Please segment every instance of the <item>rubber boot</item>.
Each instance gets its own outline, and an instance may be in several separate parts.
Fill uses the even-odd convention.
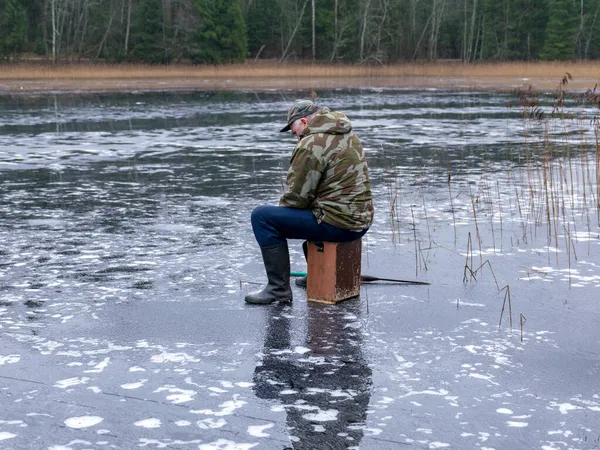
[[[252,293],[245,296],[245,302],[252,304],[269,304],[276,301],[285,302],[292,302],[292,293],[290,285],[290,265],[289,252],[287,242],[269,247],[261,247],[262,256],[268,280],[267,286],[261,291],[256,293]]]
[[[307,286],[307,276],[302,276],[304,277],[297,277],[295,280],[295,285],[301,287],[306,288]],[[302,245],[303,252],[304,252],[305,259],[307,262],[308,256],[308,241],[304,241]]]

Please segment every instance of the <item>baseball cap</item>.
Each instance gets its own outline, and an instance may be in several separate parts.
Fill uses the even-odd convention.
[[[279,131],[281,132],[285,132],[289,131],[293,122],[301,118],[306,117],[316,112],[320,108],[310,100],[297,100],[293,105],[288,111],[287,118],[287,125]]]

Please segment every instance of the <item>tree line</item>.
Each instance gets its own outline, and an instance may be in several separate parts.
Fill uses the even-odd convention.
[[[384,64],[398,61],[455,59],[467,62],[477,61],[594,59],[600,57],[600,0],[0,0],[0,59],[17,60],[35,55],[54,61],[98,60],[114,62],[135,61],[151,63],[189,62],[215,64],[255,59],[374,63]]]

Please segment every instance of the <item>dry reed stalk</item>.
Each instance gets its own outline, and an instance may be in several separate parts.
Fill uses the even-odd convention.
[[[47,61],[30,62],[23,61],[18,63],[4,65],[0,67],[0,79],[79,78],[137,78],[141,75],[158,78],[172,77],[252,77],[256,78],[283,77],[440,77],[498,78],[505,77],[522,79],[524,77],[546,81],[543,85],[547,85],[547,81],[563,76],[566,66],[571,73],[577,73],[580,80],[595,80],[600,70],[600,61],[558,62],[490,62],[465,64],[461,61],[451,62],[418,62],[371,66],[358,64],[290,63],[281,64],[271,61],[250,61],[245,63],[226,65],[195,65],[189,64],[155,65],[136,63],[122,63],[118,64],[82,62],[78,63],[68,62],[51,64]]]
[[[517,208],[519,212],[519,215],[523,232],[523,237],[525,244],[527,241],[527,223],[523,218],[521,206],[518,192],[518,188],[516,184],[515,183],[514,189],[515,187],[515,197],[516,195],[515,201],[517,205]]]
[[[547,163],[545,160],[542,164],[543,170],[543,183],[545,195],[545,199],[547,223],[547,236],[548,258],[548,262],[550,262],[550,246],[552,242],[552,230],[551,223],[550,210],[548,190],[548,184],[547,180],[548,176],[547,169]]]
[[[490,224],[492,237],[493,251],[495,255],[496,253],[495,236],[493,220],[494,214],[493,205],[494,204],[490,202],[490,210],[491,208],[490,215]]]
[[[396,197],[390,200],[390,222],[392,234],[392,242],[395,247],[396,245],[396,234],[394,218],[395,210],[395,206],[397,198]]]
[[[424,179],[424,172],[422,175],[420,186],[422,201],[424,213],[428,234],[429,244],[429,248],[431,248],[432,239],[431,238],[431,232],[429,224],[427,210],[425,202],[425,196],[422,184],[422,180]]]
[[[416,223],[414,218],[414,214],[413,205],[411,205],[411,214],[413,226],[413,231],[415,250],[415,264],[416,276],[418,276],[418,248],[417,244],[416,227]]]
[[[587,183],[589,176],[588,164],[586,147],[587,147],[585,139],[585,135],[583,135],[583,130],[580,131],[581,139],[581,147],[580,151],[582,162],[581,168],[582,186],[583,203],[585,206],[586,212],[588,211],[587,204]]]
[[[451,173],[450,164],[448,167],[448,176],[447,180],[449,195],[452,214],[453,219],[454,239],[454,245],[456,246],[457,237],[456,226],[455,212],[454,207],[452,194],[451,187]]]
[[[390,215],[390,220],[392,228],[392,240],[395,247],[396,243],[400,244],[400,238],[401,234],[400,230],[397,226],[399,221],[394,219],[398,217],[398,209],[399,209],[397,205],[398,201],[398,197],[396,193],[393,199],[392,204]]]
[[[498,203],[500,222],[500,236],[501,240],[500,245],[500,251],[502,254],[503,250],[503,219],[502,202],[500,194],[500,190],[499,183],[500,182],[496,181],[497,195],[498,199]]]
[[[526,323],[526,319],[525,316],[522,315],[524,314],[520,314],[520,339],[522,343],[523,341],[523,327],[525,321]]]
[[[512,332],[513,325],[512,316],[512,309],[510,291],[510,287],[511,286],[507,285],[501,289],[506,291],[505,294],[500,317],[499,323],[499,327],[500,329],[503,315],[505,308],[507,298],[508,300],[509,310],[510,328],[511,334]]]
[[[401,177],[397,176],[395,179],[395,184],[396,206],[396,226],[398,242],[400,245],[401,241],[401,232],[400,221],[399,210],[400,212],[402,207],[401,198],[402,200],[401,191]],[[395,164],[398,166],[398,163]]]
[[[589,221],[589,215],[588,217],[588,224],[587,222],[588,228],[588,241],[587,239],[588,247],[588,251],[587,255],[590,256],[591,248],[591,225]]]
[[[550,188],[552,211],[552,217],[554,225],[554,234],[556,254],[556,263],[558,266],[558,258],[559,254],[558,250],[559,246],[558,220],[558,208],[556,205],[556,200],[554,184],[554,164],[550,164]]]
[[[421,248],[421,242],[419,242],[419,246],[418,244],[420,259],[420,264],[422,264],[421,268],[426,271],[428,270],[427,261],[427,260],[425,257]],[[431,244],[430,247],[428,248],[431,248]]]
[[[478,223],[476,211],[475,202],[474,196],[470,193],[472,207],[475,225],[477,239],[479,251],[480,261],[481,265],[483,263],[482,256],[481,237],[480,235]]]
[[[396,243],[396,234],[394,218],[394,214],[396,207],[397,197],[398,196],[394,197],[389,167],[388,167],[386,163],[385,171],[384,180],[385,185],[387,189],[387,194],[389,206],[390,225],[392,233],[392,242],[395,247]]]
[[[577,261],[578,260],[575,244],[572,239],[571,241],[572,249],[575,261]],[[588,255],[589,257],[589,254]]]
[[[469,231],[468,235],[467,250],[466,256],[466,260],[463,272],[463,283],[467,282],[467,269],[470,273],[471,279],[474,278],[474,274],[470,267],[472,267],[473,267],[473,250],[471,234]],[[469,259],[471,260],[470,262],[470,266],[469,265]]]
[[[566,216],[565,196],[564,185],[563,180],[565,180],[565,174],[562,163],[562,158],[559,158],[558,162],[559,168],[559,176],[558,174],[559,179],[560,195],[559,194],[560,201],[559,208],[562,212],[563,230],[564,228],[564,224],[568,222]]]
[[[483,264],[478,267],[478,268],[471,272],[473,276],[474,277],[480,269],[481,269],[487,264],[489,268],[492,273],[495,283],[497,287],[498,291],[500,291],[499,285],[498,284],[497,279],[494,272],[490,262],[489,260],[486,260]]]
[[[583,164],[581,168],[583,181],[583,199],[586,217],[586,221],[588,230],[588,257],[590,254],[591,248],[591,228],[590,209],[586,193],[586,179],[589,187],[591,200],[595,205],[597,201],[594,194],[593,183],[590,175],[588,152],[585,150],[589,147],[586,143],[585,137],[582,137],[582,150],[581,152],[583,160]],[[577,233],[575,239],[577,242]]]

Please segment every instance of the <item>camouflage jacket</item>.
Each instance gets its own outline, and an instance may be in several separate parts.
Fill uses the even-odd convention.
[[[305,130],[304,136],[298,143],[293,152],[287,177],[287,190],[280,200],[280,206],[304,209],[310,208],[319,222],[324,222],[347,230],[360,231],[371,226],[373,222],[374,211],[367,163],[362,146],[357,136],[352,130],[351,122],[343,113],[331,111],[324,107],[318,111]]]

